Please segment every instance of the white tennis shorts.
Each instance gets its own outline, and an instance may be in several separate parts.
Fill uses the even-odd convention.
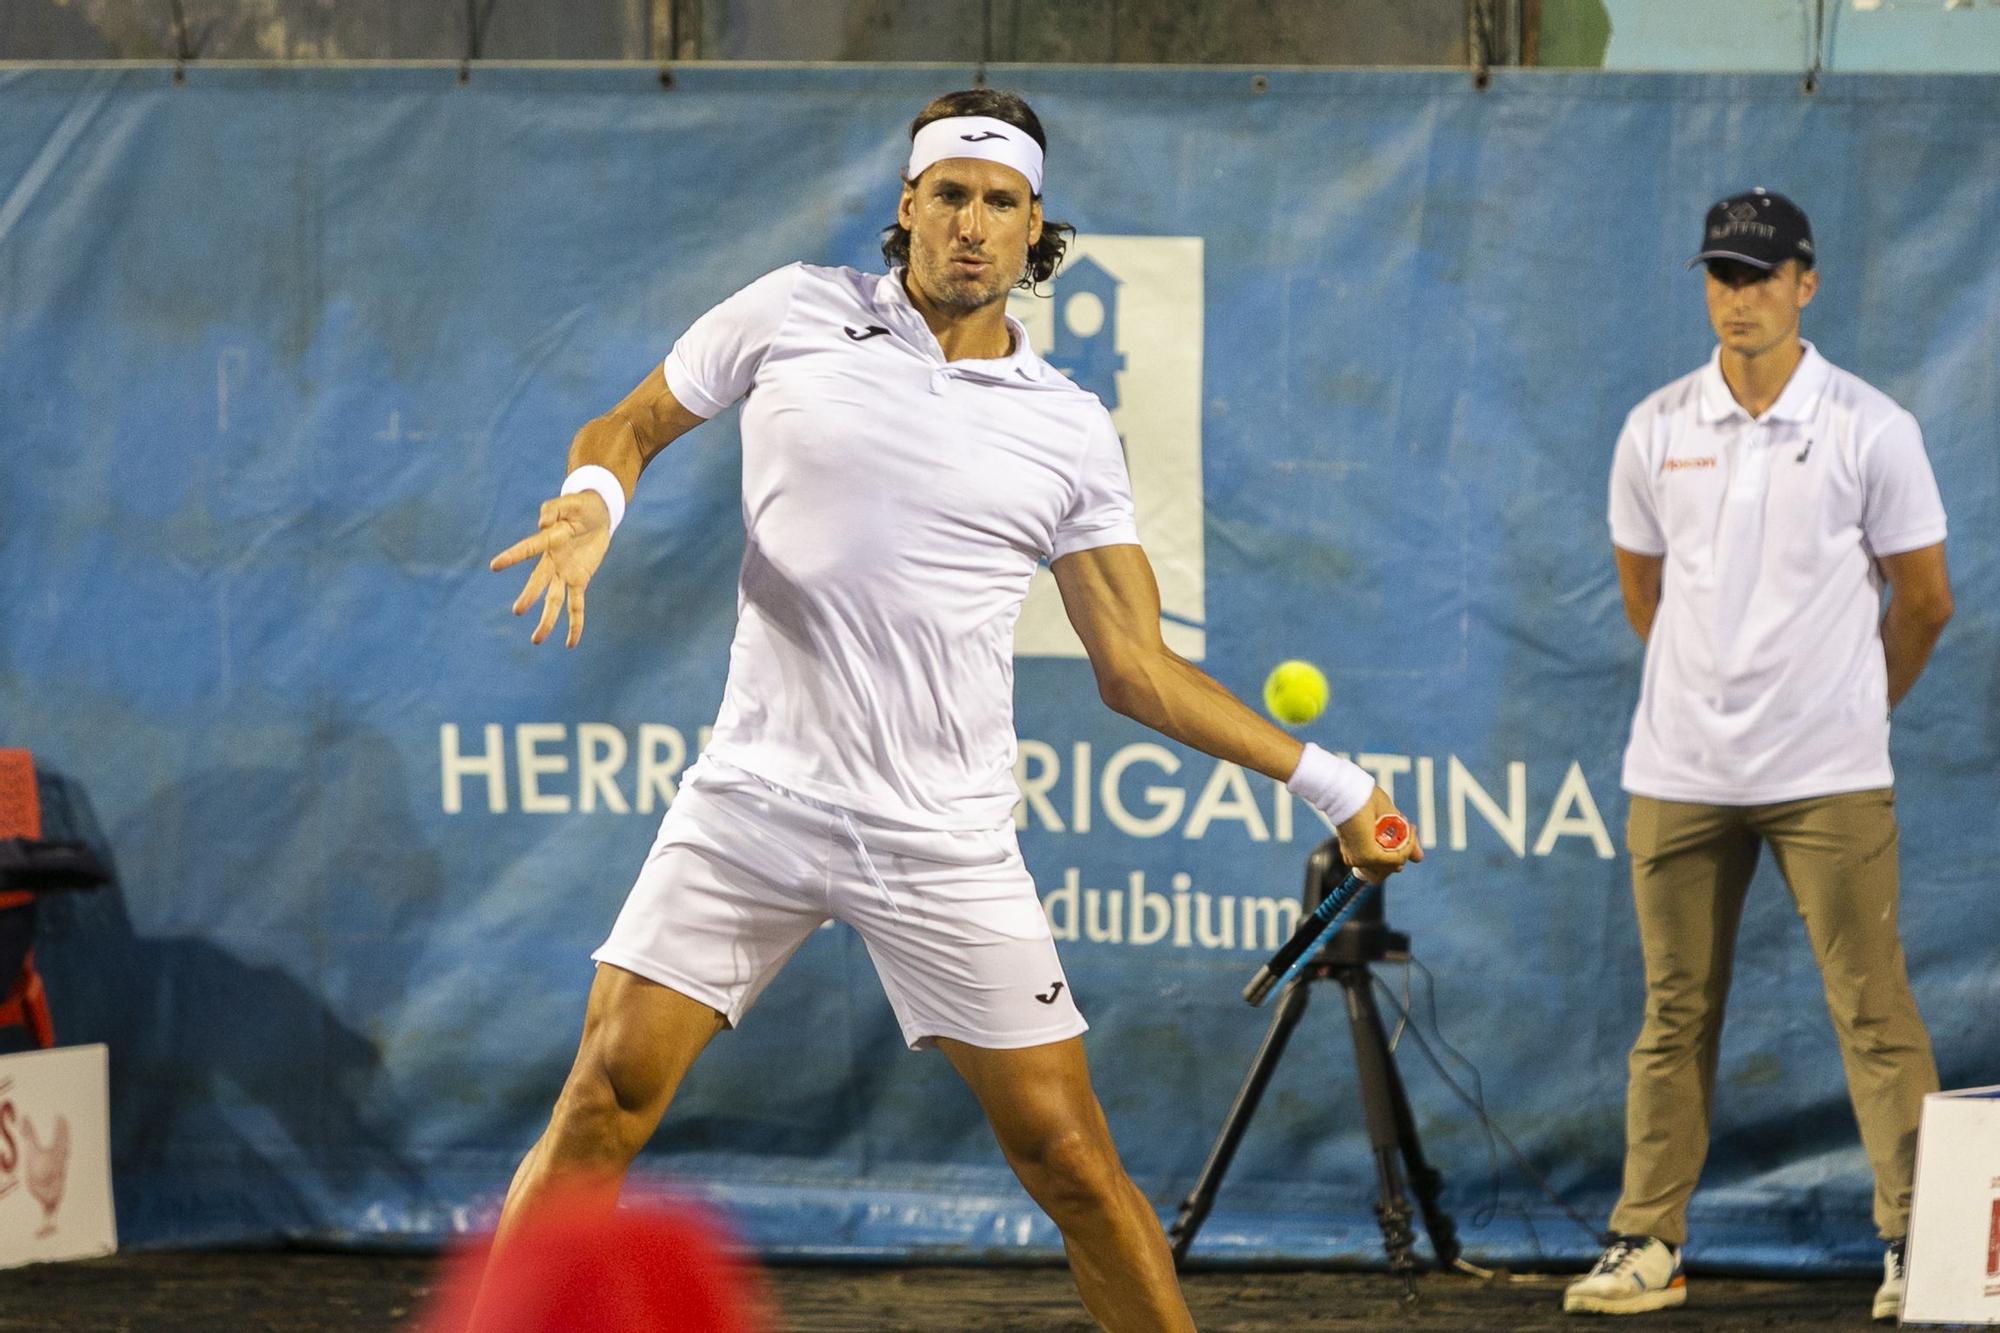
[[[918,1050],[941,1036],[988,1048],[1020,1048],[1063,1040],[1087,1030],[1057,956],[1052,933],[1010,825],[977,832],[937,831],[886,824],[795,793],[715,760],[704,759],[688,772],[607,941],[593,956],[713,1007],[734,1026],[808,936],[830,918],[845,922],[861,934],[909,1045]]]

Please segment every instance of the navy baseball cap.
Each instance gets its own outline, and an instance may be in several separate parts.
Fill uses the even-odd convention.
[[[1702,250],[1687,263],[1689,268],[1708,260],[1733,260],[1771,271],[1787,259],[1796,259],[1808,269],[1815,263],[1810,225],[1804,212],[1789,199],[1760,187],[1722,199],[1708,210],[1704,225]]]

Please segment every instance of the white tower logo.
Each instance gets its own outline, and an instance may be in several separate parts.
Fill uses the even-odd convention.
[[[1081,236],[1075,240],[1047,298],[1017,294],[1009,305],[1045,358],[1106,403],[1124,445],[1141,539],[1158,577],[1162,601],[1162,633],[1168,648],[1193,661],[1205,657],[1204,525],[1201,446],[1203,323],[1203,242],[1201,237]],[[1038,570],[1015,632],[1016,657],[1083,657],[1083,648],[1068,624],[1052,575]]]

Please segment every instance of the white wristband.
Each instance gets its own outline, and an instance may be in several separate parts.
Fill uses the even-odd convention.
[[[1351,818],[1367,804],[1376,788],[1375,780],[1365,769],[1312,743],[1307,743],[1294,773],[1286,784],[1290,791],[1317,809],[1336,825]]]
[[[569,473],[561,488],[560,494],[566,496],[587,491],[594,492],[605,502],[609,516],[609,533],[614,534],[624,515],[627,502],[622,484],[610,470],[600,465],[591,464],[582,466]]]

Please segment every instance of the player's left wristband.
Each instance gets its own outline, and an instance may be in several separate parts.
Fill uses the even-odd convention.
[[[625,513],[627,502],[622,484],[610,470],[600,465],[591,464],[579,467],[568,474],[559,493],[565,496],[588,491],[595,493],[605,502],[609,517],[608,535],[614,535]]]
[[[1312,743],[1307,742],[1295,771],[1286,784],[1290,791],[1316,808],[1336,825],[1350,819],[1367,804],[1377,785],[1367,770]]]

